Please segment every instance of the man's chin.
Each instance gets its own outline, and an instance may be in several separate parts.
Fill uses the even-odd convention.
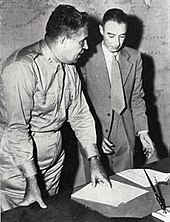
[[[121,49],[119,48],[117,49],[111,49],[110,51],[113,53],[115,53],[119,51]]]
[[[81,54],[79,55],[78,55],[76,59],[75,59],[71,62],[69,63],[72,64],[76,64],[77,63],[80,58],[81,60],[82,54]]]
[[[78,58],[76,59],[75,60],[68,63],[68,64],[73,65],[77,63],[78,62]]]

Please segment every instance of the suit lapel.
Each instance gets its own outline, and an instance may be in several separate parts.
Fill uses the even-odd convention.
[[[109,76],[108,72],[104,55],[102,48],[102,44],[100,43],[97,47],[97,52],[95,55],[95,63],[97,67],[97,69],[95,73],[94,73],[96,77],[97,80],[105,91],[110,94],[111,87],[110,83]],[[130,60],[130,56],[128,52],[124,48],[120,51],[119,58],[120,67],[122,78],[123,84],[124,86],[126,82],[130,73],[131,67],[132,69],[132,63]]]
[[[125,85],[127,79],[130,73],[130,71],[132,67],[132,63],[130,61],[130,56],[128,52],[124,49],[123,48],[120,52],[119,57],[120,68],[122,76],[123,85]]]

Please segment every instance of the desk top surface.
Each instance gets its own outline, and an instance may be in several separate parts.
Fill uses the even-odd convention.
[[[47,209],[41,209],[36,202],[28,207],[19,207],[2,213],[1,218],[3,222],[60,222],[107,222],[111,221],[116,222],[125,222],[123,221],[130,222],[155,222],[159,221],[159,220],[150,216],[141,219],[131,218],[108,218],[102,215],[95,211],[91,210],[83,205],[78,203],[70,198],[71,193],[68,191],[64,191],[54,196],[46,198],[45,201],[47,205]],[[170,158],[167,158],[160,161],[153,163],[148,167],[155,170],[159,170],[163,172],[170,172]]]

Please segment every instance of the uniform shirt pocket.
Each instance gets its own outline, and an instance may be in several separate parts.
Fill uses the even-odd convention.
[[[54,93],[47,93],[37,92],[34,97],[35,107],[34,105],[35,109],[36,110],[40,110],[46,113],[47,112],[54,110],[56,103],[56,99]]]

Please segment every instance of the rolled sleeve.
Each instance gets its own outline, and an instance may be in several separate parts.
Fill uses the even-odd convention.
[[[91,144],[91,145],[84,147],[83,152],[84,150],[84,154],[87,159],[89,159],[94,156],[99,156],[100,158],[100,155],[97,148],[96,144]]]

